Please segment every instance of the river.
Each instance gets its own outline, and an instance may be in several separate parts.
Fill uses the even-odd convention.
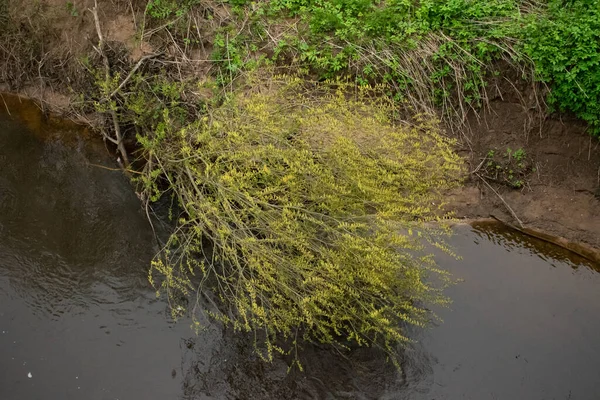
[[[414,342],[406,349],[402,374],[386,363],[381,354],[363,348],[345,359],[316,345],[304,348],[305,373],[288,373],[282,359],[268,366],[252,356],[251,340],[207,321],[197,337],[193,334],[188,321],[171,322],[164,300],[157,297],[147,281],[147,266],[157,249],[151,228],[128,179],[114,169],[115,164],[102,142],[67,124],[48,124],[32,104],[17,104],[12,100],[13,115],[0,114],[0,400],[59,400],[282,399],[407,399],[414,400],[495,399],[600,399],[600,275],[594,266],[560,249],[495,226],[458,226],[451,242],[464,259],[440,258],[440,264],[461,281],[446,292],[454,301],[448,309],[436,310],[444,322],[426,330],[410,329]]]

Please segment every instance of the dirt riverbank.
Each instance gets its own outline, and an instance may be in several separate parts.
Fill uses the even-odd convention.
[[[600,249],[600,142],[586,133],[586,127],[579,121],[564,117],[555,116],[537,120],[535,126],[527,127],[531,120],[526,108],[513,98],[492,100],[489,110],[483,114],[480,121],[473,117],[471,123],[472,131],[469,135],[471,145],[462,144],[458,150],[465,158],[472,173],[468,176],[465,187],[451,195],[450,202],[458,217],[472,219],[493,216],[517,226],[533,228],[574,241],[584,243]],[[488,179],[489,171],[481,171],[491,162],[491,167],[502,166],[502,158],[506,159],[509,152],[513,154],[521,148],[526,155],[527,171],[523,174],[521,187],[512,187],[508,184]],[[494,162],[490,161],[490,151],[495,153]]]
[[[600,249],[600,143],[585,132],[585,126],[578,121],[570,119],[547,118],[533,134],[523,131],[523,125],[528,117],[520,104],[500,100],[491,103],[491,111],[484,114],[480,122],[474,117],[469,135],[470,144],[463,140],[457,147],[457,151],[464,157],[470,171],[475,171],[482,163],[488,163],[488,152],[523,149],[535,167],[535,171],[529,171],[522,188],[514,188],[502,182],[494,182],[478,173],[468,174],[463,187],[448,194],[449,207],[459,219],[472,220],[493,217],[519,228],[528,228],[560,238],[567,242],[592,248],[596,250]],[[26,99],[32,99],[54,113],[47,114],[50,119],[54,115],[68,115],[70,103],[52,102],[53,96],[41,98],[23,91],[19,96],[3,94],[4,106],[35,130],[40,123],[40,115]],[[86,129],[86,135],[93,134]]]

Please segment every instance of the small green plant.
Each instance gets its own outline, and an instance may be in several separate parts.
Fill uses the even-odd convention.
[[[516,162],[520,163],[526,157],[526,153],[524,149],[523,148],[519,148],[513,152],[512,153],[510,158],[514,159]],[[510,148],[508,148],[509,153],[511,152]]]
[[[224,86],[229,83],[244,69],[249,69],[246,62],[248,54],[242,39],[238,37],[230,39],[229,35],[226,28],[224,33],[219,33],[215,36],[214,43],[214,47],[212,55],[213,62],[220,67],[219,70],[218,82]]]
[[[488,179],[508,186],[517,189],[522,188],[525,184],[530,173],[536,171],[532,166],[532,162],[528,159],[526,151],[522,148],[513,150],[508,146],[505,151],[500,153],[494,150],[489,150],[482,164],[483,176]]]
[[[75,5],[71,2],[67,2],[66,4],[66,8],[70,15],[74,17],[79,16],[79,12]]]

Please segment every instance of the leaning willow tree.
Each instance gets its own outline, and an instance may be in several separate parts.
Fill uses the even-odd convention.
[[[165,109],[163,122],[142,141],[148,160],[143,186],[152,200],[168,192],[175,197],[182,212],[177,218],[177,226],[160,255],[151,263],[150,280],[159,290],[167,293],[174,314],[189,311],[205,313],[242,331],[254,331],[258,353],[269,361],[274,353],[294,350],[302,340],[342,346],[379,346],[394,356],[399,345],[407,340],[401,328],[407,324],[424,325],[430,317],[426,304],[446,302],[441,290],[447,277],[424,250],[427,243],[445,248],[442,237],[445,233],[442,193],[458,185],[462,165],[449,140],[441,135],[433,118],[422,116],[400,124],[394,120],[394,104],[377,95],[377,88],[359,88],[343,83],[310,83],[294,77],[271,77],[263,82],[251,81],[195,122],[177,128]],[[217,301],[201,299],[206,292]]]

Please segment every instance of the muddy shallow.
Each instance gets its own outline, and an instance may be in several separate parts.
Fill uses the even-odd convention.
[[[152,231],[128,181],[119,173],[98,166],[115,167],[101,143],[80,139],[77,132],[53,130],[41,123],[27,127],[3,114],[0,118],[0,399],[136,399],[294,399],[299,398],[348,399],[598,399],[600,394],[600,275],[590,265],[552,246],[493,227],[458,227],[452,242],[464,259],[460,261],[442,257],[439,263],[462,281],[447,292],[454,302],[450,309],[437,310],[445,322],[425,331],[413,329],[410,334],[416,341],[406,351],[403,373],[397,373],[375,351],[363,350],[351,353],[348,360],[319,347],[307,346],[303,359],[308,372],[287,374],[283,360],[265,366],[252,355],[250,341],[209,322],[196,338],[185,321],[175,324],[168,320],[165,302],[156,298],[146,279],[146,266],[156,250]]]

